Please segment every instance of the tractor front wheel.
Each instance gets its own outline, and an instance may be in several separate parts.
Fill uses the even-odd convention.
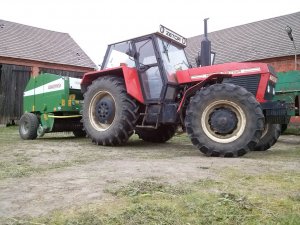
[[[136,128],[135,132],[139,137],[141,139],[148,142],[161,143],[163,143],[167,141],[173,137],[176,131],[177,127],[176,125],[160,125],[157,129],[143,128]]]
[[[121,77],[111,76],[105,76],[97,79],[89,86],[87,91],[84,95],[83,116],[83,123],[86,133],[92,140],[94,142],[99,145],[120,145],[126,143],[131,135],[133,134],[134,129],[137,118],[137,112],[138,108],[135,102],[135,100],[128,95],[125,86],[124,81]]]
[[[37,138],[37,132],[39,124],[39,121],[36,115],[32,113],[26,113],[21,116],[19,124],[19,133],[21,138],[25,140],[32,140]]]
[[[264,116],[260,105],[252,94],[242,87],[232,84],[214,84],[196,93],[191,99],[186,112],[185,124],[187,132],[193,144],[203,153],[208,156],[212,156],[235,157],[244,155],[258,143],[264,127]]]

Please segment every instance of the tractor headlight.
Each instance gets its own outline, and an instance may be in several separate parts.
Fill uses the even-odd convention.
[[[275,94],[275,88],[273,83],[272,82],[268,82],[268,84],[265,90],[265,94],[264,98],[267,100],[272,100]]]

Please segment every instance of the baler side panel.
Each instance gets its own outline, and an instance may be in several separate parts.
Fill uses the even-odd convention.
[[[31,112],[35,111],[35,97],[34,93],[33,95],[25,96],[23,93],[23,112]],[[24,92],[28,92],[28,91],[36,89],[35,88],[36,79],[35,77],[31,77],[27,84],[25,89]]]
[[[300,94],[300,71],[289,71],[287,72],[281,72],[277,74],[278,76],[278,81],[276,85],[276,93],[296,92],[299,92]]]

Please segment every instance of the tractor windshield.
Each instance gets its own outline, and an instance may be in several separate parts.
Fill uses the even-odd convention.
[[[162,56],[163,62],[167,75],[168,81],[171,82],[177,82],[175,74],[177,70],[185,70],[189,67],[187,59],[184,51],[183,48],[177,47],[178,46],[171,43],[173,42],[158,37],[159,50],[160,50]]]

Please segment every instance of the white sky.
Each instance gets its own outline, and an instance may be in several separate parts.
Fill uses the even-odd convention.
[[[192,37],[203,33],[203,19],[209,17],[208,26],[208,32],[219,30],[243,24],[296,12],[300,10],[300,0],[281,0],[277,1],[265,0],[253,0],[249,1],[237,0],[139,0],[46,0],[2,0],[0,4],[0,19],[11,21],[28,25],[61,32],[69,33],[72,37],[97,65],[101,64],[108,44],[116,42],[157,31],[160,23],[185,37]]]

